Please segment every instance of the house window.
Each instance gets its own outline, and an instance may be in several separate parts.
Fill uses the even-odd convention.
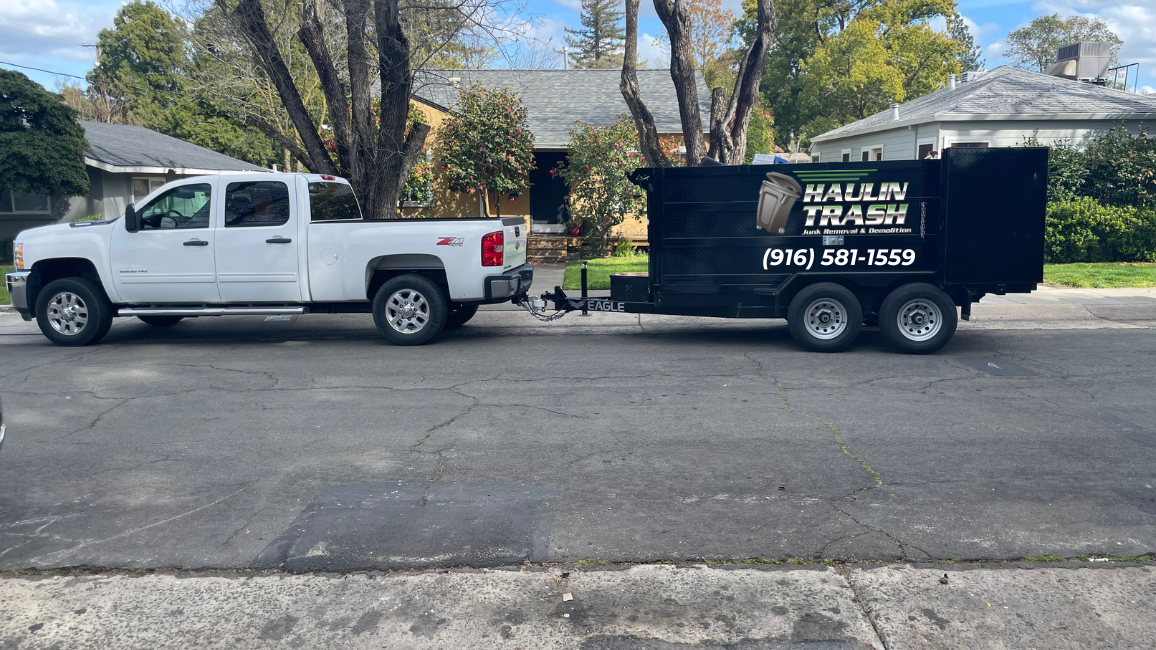
[[[51,201],[47,194],[39,193],[33,193],[0,191],[0,213],[5,214],[19,213],[24,214],[50,214]]]
[[[819,163],[820,161],[820,154],[821,153],[817,152],[811,155],[811,162],[814,163]]]
[[[131,179],[131,186],[132,202],[138,202],[144,200],[147,196],[166,183],[164,177],[135,177]]]
[[[850,162],[851,156],[851,149],[845,149],[841,151],[842,155],[841,162]]]
[[[919,160],[923,160],[928,158],[930,154],[934,149],[934,143],[926,143],[918,145],[917,158]]]

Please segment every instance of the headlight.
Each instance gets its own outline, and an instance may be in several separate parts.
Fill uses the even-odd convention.
[[[22,243],[14,243],[14,258],[15,268],[18,270],[24,270],[23,247]]]

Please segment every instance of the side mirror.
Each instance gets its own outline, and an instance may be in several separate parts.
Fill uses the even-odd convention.
[[[124,218],[126,231],[133,233],[138,232],[140,228],[140,219],[135,209],[135,205],[130,203],[126,206]]]

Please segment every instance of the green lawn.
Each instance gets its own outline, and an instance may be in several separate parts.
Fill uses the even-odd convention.
[[[604,259],[588,260],[588,288],[592,290],[610,290],[610,274],[621,272],[648,272],[648,256],[643,255],[635,257],[617,257]],[[572,290],[580,289],[581,262],[568,262],[565,274],[563,289]]]
[[[6,284],[2,279],[5,274],[14,270],[14,267],[0,265],[0,304],[5,305],[10,303],[10,299]]]
[[[1100,288],[1156,287],[1156,264],[1150,263],[1072,263],[1070,264],[1046,264],[1044,268],[1044,284],[1061,287]]]

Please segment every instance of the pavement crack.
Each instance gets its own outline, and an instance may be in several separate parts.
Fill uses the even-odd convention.
[[[135,398],[123,398],[118,400],[116,404],[96,415],[89,424],[69,432],[59,437],[58,440],[70,437],[83,431],[88,431],[93,429],[100,423],[101,419],[112,411],[129,402]]]
[[[837,564],[836,569],[842,576],[852,591],[853,599],[859,606],[864,615],[872,627],[875,634],[884,650],[891,650],[875,619],[867,605],[851,573],[846,566],[842,564]]]
[[[268,507],[263,507],[253,512],[244,523],[230,534],[218,547],[218,550],[226,546],[230,542],[239,534],[248,527],[256,516],[268,509]]]
[[[865,458],[851,454],[847,444],[842,438],[841,430],[821,417],[809,414],[796,410],[790,403],[785,393],[786,389],[780,382],[772,378],[778,390],[777,394],[783,403],[785,410],[791,413],[820,423],[832,431],[834,439],[846,456],[861,465],[865,471],[872,475],[876,484],[872,487],[881,487],[883,483],[881,474],[871,466]]]
[[[460,386],[476,382],[466,382],[448,388],[461,396],[471,400],[472,404],[459,413],[427,430],[421,439],[412,445],[410,449],[411,453],[433,455],[437,460],[437,466],[435,471],[428,481],[422,496],[421,506],[424,507],[428,504],[429,492],[444,470],[444,458],[442,453],[446,449],[439,449],[432,451],[425,451],[421,449],[435,432],[448,426],[467,415],[475,408],[481,404],[479,398],[461,392]],[[490,380],[476,380],[479,381],[492,381]]]

